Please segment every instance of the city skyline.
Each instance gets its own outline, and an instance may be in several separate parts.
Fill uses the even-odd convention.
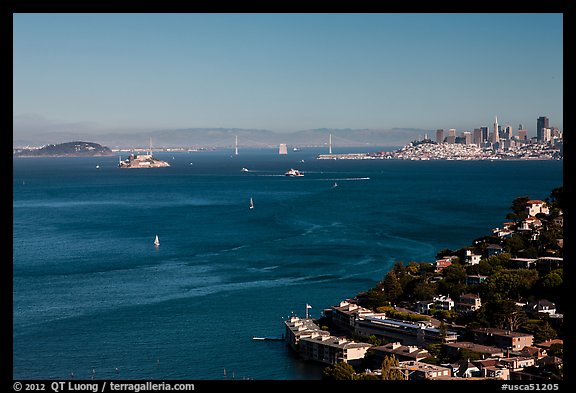
[[[563,128],[563,100],[562,13],[536,14],[13,14],[13,134],[15,139],[51,132],[70,132],[94,134],[133,133],[169,129],[198,128],[227,128],[260,129],[283,133],[320,128],[384,129],[405,128],[431,130],[451,128],[461,132],[490,125],[496,115],[503,126],[524,124],[529,137],[537,136],[536,119],[545,115],[553,127]]]

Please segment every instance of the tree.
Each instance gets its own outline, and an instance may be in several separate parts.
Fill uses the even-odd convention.
[[[385,299],[392,302],[398,299],[403,293],[401,284],[400,284],[399,280],[394,271],[390,271],[386,276],[383,283],[384,295]]]
[[[563,358],[563,344],[555,343],[554,345],[553,343],[547,351],[547,355],[552,356],[556,356],[560,358]]]
[[[399,363],[396,357],[392,355],[393,356],[385,356],[382,365],[382,380],[406,380],[403,373],[399,368]]]
[[[467,274],[466,270],[462,265],[458,264],[453,264],[441,270],[444,278],[439,284],[438,290],[442,293],[448,294],[454,297],[458,296],[463,293],[466,287],[466,278]]]
[[[389,304],[388,303],[385,298],[382,288],[377,287],[371,289],[364,293],[358,296],[360,305],[366,308],[373,309]]]
[[[498,301],[505,299],[512,299],[516,300],[526,295],[530,294],[532,288],[538,279],[538,273],[536,270],[522,269],[512,269],[508,270],[503,270],[488,277],[483,287],[483,299]]]
[[[555,339],[557,337],[557,333],[555,329],[552,327],[548,321],[544,321],[544,322],[540,324],[534,333],[534,341],[537,343],[543,342],[549,340]]]
[[[490,302],[483,304],[484,312],[491,326],[501,329],[506,329],[512,331],[516,330],[527,321],[527,317],[524,311],[511,300],[503,300]]]
[[[529,246],[529,239],[526,235],[519,233],[515,233],[509,238],[505,239],[503,245],[505,250],[509,253],[513,255],[518,255],[519,252]]]
[[[559,186],[561,187],[554,188],[551,193],[547,201],[551,206],[553,209],[557,209],[564,210],[563,186]]]
[[[414,286],[412,292],[414,295],[414,299],[418,301],[423,300],[429,300],[433,298],[437,293],[438,285],[434,283],[429,283],[425,281],[418,281]]]
[[[514,199],[511,206],[512,213],[509,213],[505,218],[513,219],[517,222],[527,218],[528,214],[526,211],[527,202],[531,199],[527,196],[522,196]]]
[[[355,379],[355,371],[353,367],[349,364],[345,362],[340,362],[333,366],[329,366],[324,369],[322,374],[324,379],[329,380],[351,380]]]

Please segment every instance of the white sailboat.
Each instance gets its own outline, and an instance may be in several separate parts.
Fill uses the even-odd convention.
[[[161,245],[160,244],[159,239],[157,234],[154,241],[154,245],[157,246]]]
[[[254,205],[252,197],[250,199],[250,204],[249,208],[252,209],[254,208]]]

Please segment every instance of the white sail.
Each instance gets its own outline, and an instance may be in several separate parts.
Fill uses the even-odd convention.
[[[159,240],[158,235],[156,235],[154,243],[155,246],[159,246],[160,244]]]
[[[251,196],[250,201],[250,209],[253,209],[254,207],[253,200]]]

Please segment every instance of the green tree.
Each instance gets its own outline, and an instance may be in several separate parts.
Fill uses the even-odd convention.
[[[444,277],[439,283],[438,287],[438,291],[441,293],[448,294],[453,297],[457,297],[465,291],[466,287],[466,280],[467,272],[463,265],[457,264],[453,264],[449,266],[442,270],[442,274]]]
[[[534,335],[534,343],[540,343],[544,341],[551,340],[555,339],[559,335],[556,331],[548,321],[538,321],[537,323],[533,323],[528,325],[525,330]]]
[[[383,283],[384,294],[384,298],[389,301],[392,302],[396,301],[403,293],[401,284],[400,284],[399,280],[394,271],[390,271],[386,276]]]
[[[516,330],[527,321],[527,317],[524,311],[511,300],[501,300],[485,303],[482,307],[487,318],[491,326],[501,329],[506,329],[512,331]]]
[[[386,300],[384,297],[384,290],[376,288],[373,288],[358,296],[359,301],[362,306],[373,310],[386,304]]]
[[[349,364],[345,362],[340,362],[335,365],[324,368],[322,375],[323,375],[323,379],[330,380],[354,380],[356,375],[354,368]]]
[[[492,275],[487,278],[483,287],[482,299],[498,301],[505,299],[512,299],[516,300],[530,294],[532,288],[538,279],[538,271],[530,269],[511,269],[507,270],[503,270]]]
[[[555,343],[554,345],[553,343],[547,351],[547,355],[554,356],[556,356],[560,358],[563,358],[563,344]]]
[[[547,202],[551,205],[552,209],[557,209],[564,210],[563,186],[559,186],[561,187],[554,188],[551,193],[549,197],[548,199],[547,197]]]
[[[382,380],[403,380],[405,379],[404,375],[402,371],[398,369],[399,363],[396,357],[392,355],[393,356],[385,356],[382,365]]]
[[[522,250],[529,246],[529,241],[528,237],[524,234],[518,233],[514,233],[511,237],[504,240],[503,248],[509,253],[513,255],[518,255],[520,252]]]
[[[424,281],[418,281],[413,287],[412,292],[414,296],[414,300],[418,301],[423,300],[429,300],[433,298],[437,293],[438,289],[438,285],[435,283],[431,283]]]
[[[563,280],[563,269],[556,269],[546,274],[539,280],[535,286],[538,294],[540,298],[545,298],[551,301],[558,303],[563,303],[563,296],[562,296],[564,287]]]
[[[514,199],[511,206],[512,213],[510,213],[505,217],[508,219],[512,219],[517,222],[521,221],[526,218],[527,218],[528,214],[526,211],[527,202],[531,199],[527,196],[522,196]]]

